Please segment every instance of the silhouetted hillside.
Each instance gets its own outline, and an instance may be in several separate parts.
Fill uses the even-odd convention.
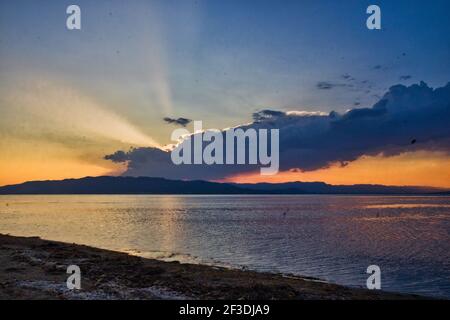
[[[257,184],[241,184],[219,183],[203,181],[190,181],[170,180],[162,178],[142,177],[117,177],[104,176],[100,177],[87,177],[79,179],[70,179],[55,181],[33,181],[15,185],[0,187],[0,194],[420,194],[446,192],[446,190],[424,187],[406,187],[375,185],[363,185],[337,186],[319,182],[296,182],[276,184],[263,183]]]
[[[169,180],[162,178],[138,177],[117,177],[104,176],[100,177],[87,177],[79,179],[69,179],[57,181],[34,181],[21,184],[2,187],[0,189],[0,194],[238,194],[245,192],[238,187],[228,184],[224,184],[202,181],[187,181]]]
[[[430,187],[400,186],[390,186],[365,184],[349,185],[332,185],[321,182],[289,182],[287,183],[272,184],[268,183],[248,184],[239,184],[239,187],[252,190],[263,191],[301,190],[301,193],[316,194],[420,194],[435,193],[444,190]]]

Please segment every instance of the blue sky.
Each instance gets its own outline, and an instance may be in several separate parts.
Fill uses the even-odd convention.
[[[172,116],[191,114],[213,120],[217,115],[227,121],[248,117],[251,112],[259,108],[342,110],[352,107],[354,101],[368,106],[391,85],[401,82],[411,83],[423,80],[433,86],[445,85],[450,68],[450,48],[448,14],[450,7],[449,1],[376,1],[382,10],[382,31],[369,31],[365,26],[365,8],[374,1],[221,1],[217,0],[181,1],[19,1],[1,3],[2,70],[13,72],[43,72],[88,91],[103,100],[128,101],[127,108],[131,117],[140,117],[150,109],[164,110]],[[69,31],[65,29],[65,7],[75,2],[82,8],[82,31]],[[334,90],[318,91],[315,85],[321,81],[342,84],[345,73],[356,79],[353,87],[338,86]],[[148,60],[154,60],[158,71],[146,67]],[[371,92],[366,92],[366,86],[359,81],[370,81]],[[156,88],[158,80],[166,83],[166,88]],[[400,81],[400,76],[411,76],[410,81]]]

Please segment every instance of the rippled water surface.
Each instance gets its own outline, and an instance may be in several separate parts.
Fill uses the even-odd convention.
[[[380,266],[382,274],[382,288],[386,290],[417,293],[450,298],[450,197],[316,196],[123,196],[112,195],[98,196],[84,195],[80,196],[0,196],[0,233],[9,233],[13,235],[38,236],[48,239],[79,243],[163,259],[217,264],[318,277],[334,282],[354,286],[365,286],[367,266],[374,264]]]

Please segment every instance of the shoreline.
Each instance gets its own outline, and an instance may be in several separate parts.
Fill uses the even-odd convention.
[[[412,294],[402,294],[348,287],[330,283],[314,278],[233,269],[204,265],[171,262],[149,259],[124,253],[80,245],[40,239],[39,237],[19,237],[0,234],[0,299],[14,300],[19,299],[97,299],[106,300],[127,299],[175,299],[188,300],[219,299],[242,300],[395,300],[426,299],[430,298]],[[78,265],[81,270],[81,290],[67,290],[66,281],[69,276],[66,272],[68,265]]]

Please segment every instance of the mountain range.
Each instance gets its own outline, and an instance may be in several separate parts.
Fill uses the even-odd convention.
[[[0,187],[0,194],[4,195],[9,194],[397,194],[401,195],[414,194],[450,194],[448,189],[414,186],[391,186],[362,184],[356,185],[332,185],[321,182],[301,182],[244,184],[211,182],[198,180],[193,181],[171,180],[163,178],[149,177],[99,176],[101,177],[88,177],[77,179],[72,179],[45,181],[32,181],[19,184]]]

